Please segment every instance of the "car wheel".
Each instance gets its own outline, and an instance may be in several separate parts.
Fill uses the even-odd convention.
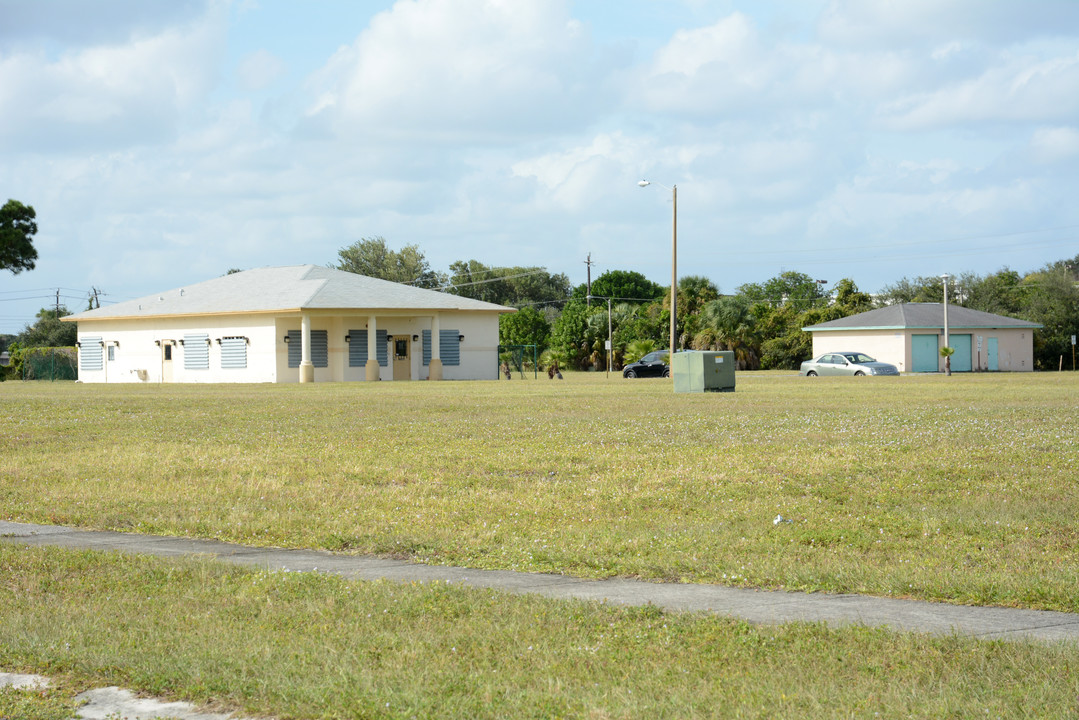
[[[632,379],[637,378],[637,374],[634,370],[630,369],[631,370],[626,370],[624,374],[624,377],[628,379]]]
[[[807,378],[808,377],[815,377],[819,374],[815,371],[811,370],[806,373]]]
[[[662,377],[666,378],[670,377],[670,370],[669,368],[665,368],[662,374]]]
[[[865,376],[865,374],[864,372],[859,370],[854,373],[854,376],[858,377]]]

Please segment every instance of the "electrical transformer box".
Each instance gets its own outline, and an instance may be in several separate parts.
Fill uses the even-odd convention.
[[[674,353],[671,364],[671,371],[675,393],[706,392],[733,392],[735,388],[735,362],[734,353],[729,351],[688,351]]]

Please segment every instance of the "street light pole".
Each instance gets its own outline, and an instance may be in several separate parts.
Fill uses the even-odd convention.
[[[950,275],[946,273],[941,276],[943,281],[944,311],[943,319],[944,347],[950,347],[949,336],[948,311],[948,287],[947,283]],[[945,364],[946,374],[950,374],[950,357],[945,356]]]
[[[655,183],[672,191],[673,216],[672,223],[672,260],[670,318],[670,340],[669,344],[670,354],[669,362],[673,362],[673,355],[676,350],[677,333],[676,329],[677,317],[677,185],[668,188],[660,183]],[[642,188],[652,184],[650,180],[642,180],[637,184]]]
[[[944,284],[944,328],[944,345],[949,347],[949,336],[948,313],[948,287],[947,283],[950,275],[946,273],[941,276]]]

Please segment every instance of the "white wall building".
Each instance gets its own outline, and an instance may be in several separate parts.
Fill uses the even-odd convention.
[[[62,321],[78,323],[79,379],[83,382],[311,382],[383,380],[498,379],[499,315],[515,311],[507,307],[313,265],[253,269],[66,317]]]
[[[901,372],[937,372],[943,370],[944,362],[938,350],[945,345],[945,316],[943,303],[905,303],[886,307],[802,328],[813,335],[813,357],[830,352],[859,351],[896,366]],[[948,304],[948,345],[956,350],[951,360],[951,371],[1033,371],[1033,331],[1042,328],[1041,324]]]

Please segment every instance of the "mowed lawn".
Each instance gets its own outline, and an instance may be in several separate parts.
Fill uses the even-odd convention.
[[[998,641],[802,623],[760,627],[711,615],[517,596],[454,585],[347,581],[314,573],[255,572],[199,558],[165,559],[0,543],[0,669],[44,673],[61,683],[52,694],[0,691],[0,717],[24,720],[68,720],[76,691],[114,684],[144,692],[282,720],[345,718],[642,718],[1012,718],[1074,718],[1079,712],[1079,663],[1074,645]]]
[[[656,580],[870,594],[1079,612],[1079,374],[1059,373],[804,379],[789,373],[739,373],[736,393],[674,395],[669,382],[580,373],[560,381],[536,380],[260,386],[92,385],[6,382],[0,385],[0,517],[10,520],[224,539],[242,543],[385,554],[431,563]]]

